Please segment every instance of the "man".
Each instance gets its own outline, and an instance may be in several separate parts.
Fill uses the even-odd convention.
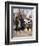
[[[23,29],[24,31],[25,26],[25,22],[22,16],[23,15],[20,15],[20,19],[19,19],[21,23],[21,29]]]

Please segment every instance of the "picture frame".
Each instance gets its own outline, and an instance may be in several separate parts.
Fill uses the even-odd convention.
[[[23,43],[35,43],[38,42],[38,3],[28,3],[26,2],[24,3],[24,2],[12,2],[12,1],[7,1],[5,2],[5,43],[6,45],[9,45],[9,44],[23,44]],[[33,27],[32,27],[32,30],[30,32],[32,32],[32,33],[30,33],[30,36],[29,36],[30,38],[28,38],[26,37],[27,36],[27,33],[24,33],[24,31],[22,31],[23,32],[23,35],[21,35],[22,33],[17,33],[18,31],[17,30],[18,28],[17,27],[15,33],[13,33],[13,31],[14,30],[13,27],[16,26],[13,24],[14,23],[13,18],[16,18],[14,17],[16,15],[16,12],[18,14],[17,12],[22,11],[23,10],[24,12],[22,14],[24,13],[25,14],[25,17],[27,15],[28,16],[28,15],[32,15],[32,17],[31,18],[33,18],[32,22],[33,22]],[[22,22],[19,19],[20,23]],[[14,35],[15,33],[17,33],[15,36]],[[21,27],[22,27],[22,24],[21,24]],[[25,31],[29,33],[28,31]],[[16,21],[15,23],[18,22]],[[23,16],[25,18],[24,15]],[[21,32],[20,30],[19,32]],[[32,36],[32,38],[30,36]],[[20,19],[21,17],[19,18]],[[29,27],[28,28],[26,27],[28,29]],[[32,10],[32,9],[34,9]],[[17,11],[17,10],[19,10]],[[27,13],[29,13],[27,14]],[[33,13],[31,14],[31,13]],[[34,22],[34,21],[36,21]],[[12,37],[14,37],[12,38]],[[21,13],[21,12],[20,13]],[[14,16],[13,16],[14,15]],[[18,17],[19,17],[19,16]],[[29,19],[28,19],[29,20]],[[31,23],[32,24],[32,23]],[[13,26],[14,25],[14,26]],[[31,27],[30,27],[31,28]],[[21,29],[20,29],[21,30]],[[28,34],[29,35],[29,34]],[[19,37],[20,36],[20,37]],[[23,37],[22,37],[23,36]],[[25,36],[25,37],[24,37]],[[22,38],[21,37],[22,37]],[[25,37],[26,37],[26,38]],[[14,39],[14,40],[13,40]]]

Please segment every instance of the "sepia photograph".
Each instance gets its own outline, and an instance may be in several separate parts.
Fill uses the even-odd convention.
[[[33,26],[32,15],[33,17],[32,12],[33,8],[29,9],[31,8],[23,8],[25,9],[21,8],[12,8],[12,9],[11,13],[12,11],[11,19],[11,29],[12,29],[11,33],[12,37],[11,35],[12,39],[14,37],[21,37],[32,36],[32,24]]]

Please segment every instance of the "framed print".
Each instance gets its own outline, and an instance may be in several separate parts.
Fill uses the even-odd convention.
[[[31,3],[17,2],[12,2],[9,1],[5,2],[5,44],[9,45],[10,44],[18,44],[27,43],[31,43],[38,42],[38,4],[36,3]]]

